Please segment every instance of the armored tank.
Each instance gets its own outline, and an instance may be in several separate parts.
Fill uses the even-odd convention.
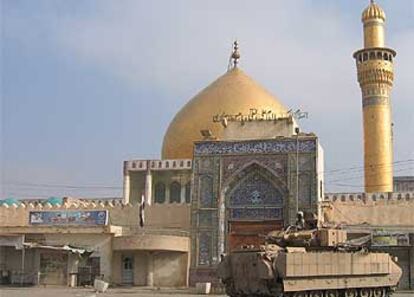
[[[397,265],[396,260],[386,253],[370,252],[368,248],[369,244],[369,236],[353,240],[347,240],[347,234],[344,230],[330,229],[308,230],[291,229],[284,231],[270,233],[266,238],[266,243],[258,248],[246,246],[223,257],[217,271],[218,275],[225,287],[227,295],[234,297],[256,296],[291,297],[385,297],[390,296],[397,286],[402,274],[401,268]]]

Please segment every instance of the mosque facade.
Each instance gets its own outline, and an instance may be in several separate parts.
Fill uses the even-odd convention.
[[[184,287],[206,282],[218,283],[214,270],[222,255],[245,245],[261,245],[267,232],[284,228],[295,223],[297,212],[302,211],[307,221],[315,225],[339,225],[355,234],[370,233],[384,240],[377,247],[402,255],[406,280],[403,288],[414,288],[414,218],[414,193],[392,193],[392,150],[390,92],[392,88],[394,51],[384,47],[384,30],[385,14],[378,4],[371,3],[363,13],[365,47],[355,53],[359,82],[362,90],[364,122],[365,193],[324,194],[324,161],[321,141],[315,134],[301,131],[297,121],[305,114],[288,108],[244,72],[239,66],[240,52],[236,41],[231,57],[231,64],[225,73],[192,98],[175,116],[165,133],[160,160],[133,159],[123,163],[123,197],[118,199],[100,200],[66,198],[56,204],[51,201],[22,201],[0,205],[0,269],[3,283],[17,283],[81,285],[96,277],[102,278],[114,285],[135,285],[165,287]],[[380,216],[388,210],[393,216]]]
[[[239,53],[237,41],[232,55],[233,63],[228,71],[191,99],[175,117],[166,132],[162,152],[163,160],[131,160],[124,163],[124,201],[139,203],[143,200],[147,205],[184,203],[189,206],[191,227],[190,231],[189,284],[214,281],[215,265],[219,263],[220,255],[238,248],[242,244],[258,245],[264,241],[264,235],[272,230],[281,229],[295,222],[297,211],[303,211],[317,223],[318,206],[323,199],[323,149],[316,134],[300,132],[297,122],[297,115],[283,106],[278,100],[242,71],[238,66]]]

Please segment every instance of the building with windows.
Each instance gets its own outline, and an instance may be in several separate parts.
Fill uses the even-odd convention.
[[[393,183],[393,191],[396,192],[414,192],[414,176],[394,176]]]

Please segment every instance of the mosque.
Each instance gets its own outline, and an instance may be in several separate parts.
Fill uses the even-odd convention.
[[[0,205],[0,269],[3,282],[25,282],[37,284],[79,284],[91,277],[101,277],[114,285],[137,285],[163,287],[183,287],[205,282],[217,283],[215,268],[222,254],[230,252],[245,244],[260,245],[266,233],[295,223],[297,211],[302,211],[308,221],[316,225],[339,225],[356,234],[367,232],[386,242],[378,247],[399,255],[403,264],[405,278],[401,288],[414,288],[414,266],[413,229],[414,193],[393,193],[391,114],[390,95],[393,83],[393,62],[397,52],[385,46],[385,13],[378,4],[371,2],[362,15],[364,30],[364,48],[354,53],[362,96],[364,140],[365,193],[324,194],[324,161],[321,141],[315,134],[302,131],[297,120],[306,115],[299,110],[295,111],[285,105],[245,73],[239,66],[240,53],[239,46],[235,41],[228,70],[196,95],[177,113],[165,132],[160,160],[128,160],[123,163],[123,198],[109,201],[69,198],[55,204],[50,201],[13,203]],[[389,218],[384,218],[383,211],[390,212]]]

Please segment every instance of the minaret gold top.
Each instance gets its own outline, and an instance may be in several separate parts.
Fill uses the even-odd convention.
[[[384,25],[386,18],[384,10],[377,4],[373,1],[371,1],[370,5],[363,11],[362,16],[362,21],[364,25],[364,48],[373,47],[385,47],[385,38]]]
[[[364,141],[364,168],[365,192],[371,193],[376,192],[393,192],[393,158],[392,125],[390,94],[392,89],[394,77],[393,62],[396,52],[393,50],[385,47],[385,22],[386,18],[383,10],[378,4],[371,0],[369,6],[362,12],[362,19],[364,31],[364,48],[355,52],[353,56],[356,60],[358,76],[358,80],[362,93],[362,97]]]

